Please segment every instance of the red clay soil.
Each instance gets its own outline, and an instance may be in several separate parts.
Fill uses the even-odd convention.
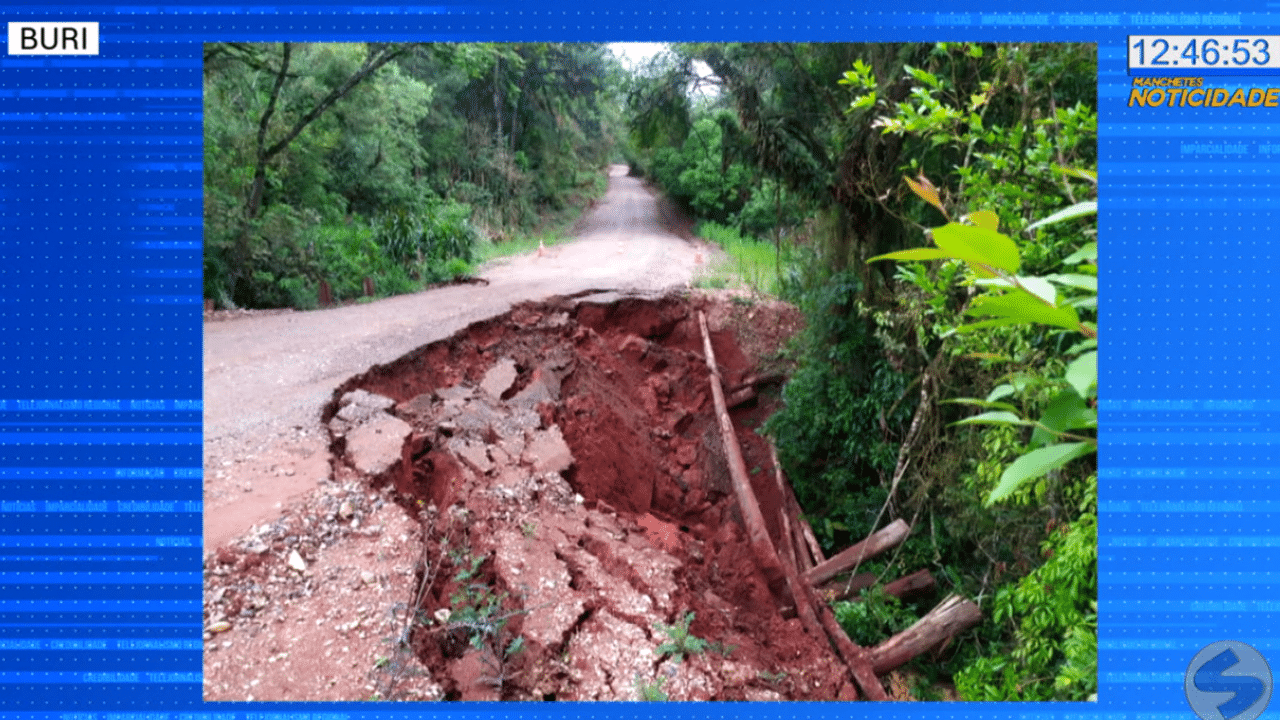
[[[697,297],[628,298],[608,304],[565,300],[529,303],[351,379],[336,390],[322,417],[331,429],[335,485],[364,484],[366,494],[395,501],[414,530],[400,535],[416,544],[397,607],[384,608],[388,650],[375,662],[372,697],[386,699],[632,700],[836,700],[856,697],[847,671],[824,637],[809,636],[797,618],[782,615],[792,600],[777,582],[770,588],[746,541],[726,469],[708,384],[696,311],[708,312],[716,356],[728,387],[759,371],[760,328],[796,328],[795,309]],[[772,409],[761,399],[732,413],[752,482],[776,543],[778,495],[767,445],[753,430]]]

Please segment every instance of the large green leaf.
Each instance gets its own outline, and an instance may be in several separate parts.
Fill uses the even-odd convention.
[[[939,259],[952,257],[948,252],[933,248],[915,248],[881,255],[870,258],[867,262],[872,262],[882,260],[892,260],[917,261]]]
[[[1034,426],[1033,422],[1025,420],[1013,412],[996,411],[979,414],[956,422],[955,425],[983,424],[992,425],[1009,425]]]
[[[1061,327],[1071,330],[1080,330],[1080,323],[1074,308],[1069,306],[1055,307],[1048,306],[1028,294],[1015,292],[998,295],[983,295],[975,299],[966,310],[967,314],[992,316],[1019,322],[1031,322]]]
[[[1093,443],[1080,442],[1058,444],[1036,449],[1020,457],[1006,469],[996,487],[989,495],[985,504],[989,506],[1009,496],[1027,481],[1039,477],[1052,470],[1063,466],[1072,460],[1092,452],[1095,447]]]
[[[1097,253],[1097,242],[1091,242],[1086,244],[1070,256],[1063,260],[1063,264],[1072,264],[1087,261],[1096,261],[1098,256]]]
[[[1063,285],[1074,287],[1094,292],[1097,292],[1097,279],[1095,276],[1079,274],[1054,274],[1046,276],[1047,280]]]
[[[1009,237],[990,229],[955,223],[932,229],[933,238],[938,247],[967,262],[983,277],[992,277],[994,272],[986,271],[982,266],[1003,270],[1009,273],[1016,273],[1020,263],[1020,256],[1016,245]]]
[[[1068,220],[1092,214],[1096,214],[1097,210],[1097,205],[1096,201],[1085,201],[1073,205],[1049,216],[1026,227],[1024,231],[1030,231],[1038,227]]]
[[[1047,445],[1060,439],[1059,433],[1078,428],[1096,427],[1097,421],[1096,412],[1086,406],[1084,398],[1072,390],[1064,390],[1051,400],[1045,408],[1040,419],[1040,426],[1033,432],[1030,442],[1032,447]]]
[[[1039,298],[1045,303],[1051,306],[1056,306],[1056,290],[1047,278],[1033,276],[1023,277],[1019,276],[1015,278],[988,278],[975,281],[977,285],[987,287],[996,287],[1013,289],[1020,288]]]
[[[967,217],[975,226],[993,231],[998,231],[999,227],[999,217],[994,212],[983,210],[969,214]]]
[[[987,409],[992,409],[1003,410],[1011,412],[1017,412],[1017,407],[1009,403],[986,400],[982,400],[974,398],[954,398],[940,401],[944,403],[952,403],[970,405]]]
[[[1089,397],[1089,391],[1097,386],[1097,351],[1086,353],[1077,358],[1067,367],[1065,375],[1067,380],[1082,398]]]
[[[1014,394],[1017,390],[1012,384],[1004,383],[997,386],[990,392],[986,398],[987,402],[996,401]]]

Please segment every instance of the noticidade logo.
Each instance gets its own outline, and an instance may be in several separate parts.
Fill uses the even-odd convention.
[[[1262,655],[1252,647],[1240,641],[1220,641],[1211,644],[1199,651],[1187,668],[1184,683],[1184,691],[1193,711],[1203,720],[1256,720],[1269,705],[1273,684],[1270,668]]]
[[[1266,107],[1273,108],[1280,107],[1280,88],[1209,88],[1203,87],[1204,78],[1155,78],[1139,77],[1134,79],[1128,102],[1128,107]]]

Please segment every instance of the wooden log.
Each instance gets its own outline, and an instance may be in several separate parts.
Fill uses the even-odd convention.
[[[884,585],[884,593],[903,599],[910,596],[933,591],[937,583],[929,571],[923,569]]]
[[[817,601],[812,587],[798,572],[794,566],[781,560],[770,538],[750,481],[724,400],[722,381],[715,359],[705,315],[700,310],[699,320],[710,377],[712,393],[723,438],[730,474],[748,533],[748,540],[767,574],[781,569],[798,615],[807,632],[816,638],[825,633],[844,660],[855,682],[871,700],[885,700],[889,699],[873,672],[869,652],[853,643],[836,621],[830,609]]]
[[[759,385],[769,383],[780,383],[786,380],[786,376],[780,373],[769,373],[761,375],[760,374],[748,376],[739,383],[729,388],[727,392],[731,395],[739,391],[749,387],[754,388]]]
[[[868,651],[852,642],[836,620],[833,613],[829,607],[823,606],[819,610],[819,616],[828,635],[866,697],[872,700],[884,701],[889,699],[875,673]]]
[[[829,595],[835,600],[845,600],[856,597],[865,589],[872,586],[876,583],[877,577],[874,573],[861,573],[847,580],[830,582],[822,586],[820,590]]]
[[[785,501],[792,516],[796,521],[805,550],[801,555],[808,557],[800,564],[807,570],[826,561],[826,559],[808,521],[803,517],[800,507],[790,483],[785,482]]]
[[[936,586],[935,580],[927,570],[921,570],[883,585],[884,593],[901,599],[933,590]],[[819,590],[828,594],[835,600],[859,600],[859,596],[863,590],[874,585],[877,579],[874,573],[861,573],[846,581],[830,582]]]
[[[746,387],[734,392],[726,398],[726,406],[729,408],[735,408],[748,402],[756,398],[757,394],[756,390],[752,387]]]
[[[749,543],[763,568],[777,573],[782,570],[753,490],[750,481],[732,423],[727,411],[720,376],[704,314],[700,310],[699,317],[707,365],[710,371],[710,382],[713,399],[721,432],[727,462],[736,498],[743,517]]]
[[[801,554],[795,543],[796,536],[793,532],[793,526],[786,497],[786,482],[782,472],[774,445],[771,440],[768,444],[771,462],[774,468],[775,481],[782,501],[779,505],[778,510],[781,520],[783,540],[781,544],[783,549],[783,557],[798,573],[800,569],[799,558]]]
[[[724,394],[710,334],[707,327],[707,316],[699,311],[698,322],[703,332],[703,345],[712,386],[712,399],[715,405],[730,476],[746,528],[749,543],[766,576],[781,573],[805,632],[819,639],[825,632],[831,641],[836,641],[819,617],[821,611],[812,589],[793,565],[780,559],[771,539],[751,483],[733,425],[724,402]],[[865,652],[858,649],[856,656],[864,667],[864,675],[871,673]],[[857,683],[862,684],[854,665],[849,665],[849,672]],[[852,644],[846,636],[844,641]]]
[[[826,561],[826,557],[822,551],[821,546],[818,542],[810,524],[803,516],[800,516],[800,527],[807,546],[813,559],[814,566],[820,565]]]
[[[869,658],[875,673],[882,674],[901,666],[917,656],[935,647],[981,622],[982,614],[977,605],[957,595],[951,595],[908,629],[894,636],[869,651]]]
[[[805,573],[805,579],[813,585],[818,585],[856,566],[864,560],[875,556],[901,543],[909,534],[910,528],[905,521],[900,518],[892,523]]]

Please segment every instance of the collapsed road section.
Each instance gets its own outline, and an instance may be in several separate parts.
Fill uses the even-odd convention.
[[[205,699],[351,700],[358,699],[555,700],[820,700],[901,697],[888,673],[981,620],[975,604],[952,595],[910,628],[871,649],[855,646],[837,624],[825,599],[851,596],[877,580],[865,574],[832,583],[866,559],[903,541],[911,530],[901,518],[830,558],[823,557],[765,438],[753,431],[778,404],[779,367],[759,367],[800,324],[794,307],[700,294],[657,299],[555,300],[524,304],[350,379],[335,390],[322,412],[333,469],[311,498],[206,557]],[[889,594],[934,593],[934,580],[925,569],[883,586]]]
[[[461,699],[831,699],[856,697],[845,668],[824,638],[809,635],[797,619],[784,617],[785,588],[761,566],[748,543],[728,472],[709,386],[697,313],[709,303],[684,298],[630,299],[608,303],[530,303],[350,380],[337,390],[325,412],[338,473],[392,488],[399,503],[422,521],[422,546],[412,606],[399,641],[439,682],[446,697]],[[726,384],[748,399],[759,376],[728,331],[710,333]],[[744,451],[760,480],[756,492],[765,506],[781,504],[765,440],[743,431]],[[738,414],[745,425],[761,419],[749,407]]]

